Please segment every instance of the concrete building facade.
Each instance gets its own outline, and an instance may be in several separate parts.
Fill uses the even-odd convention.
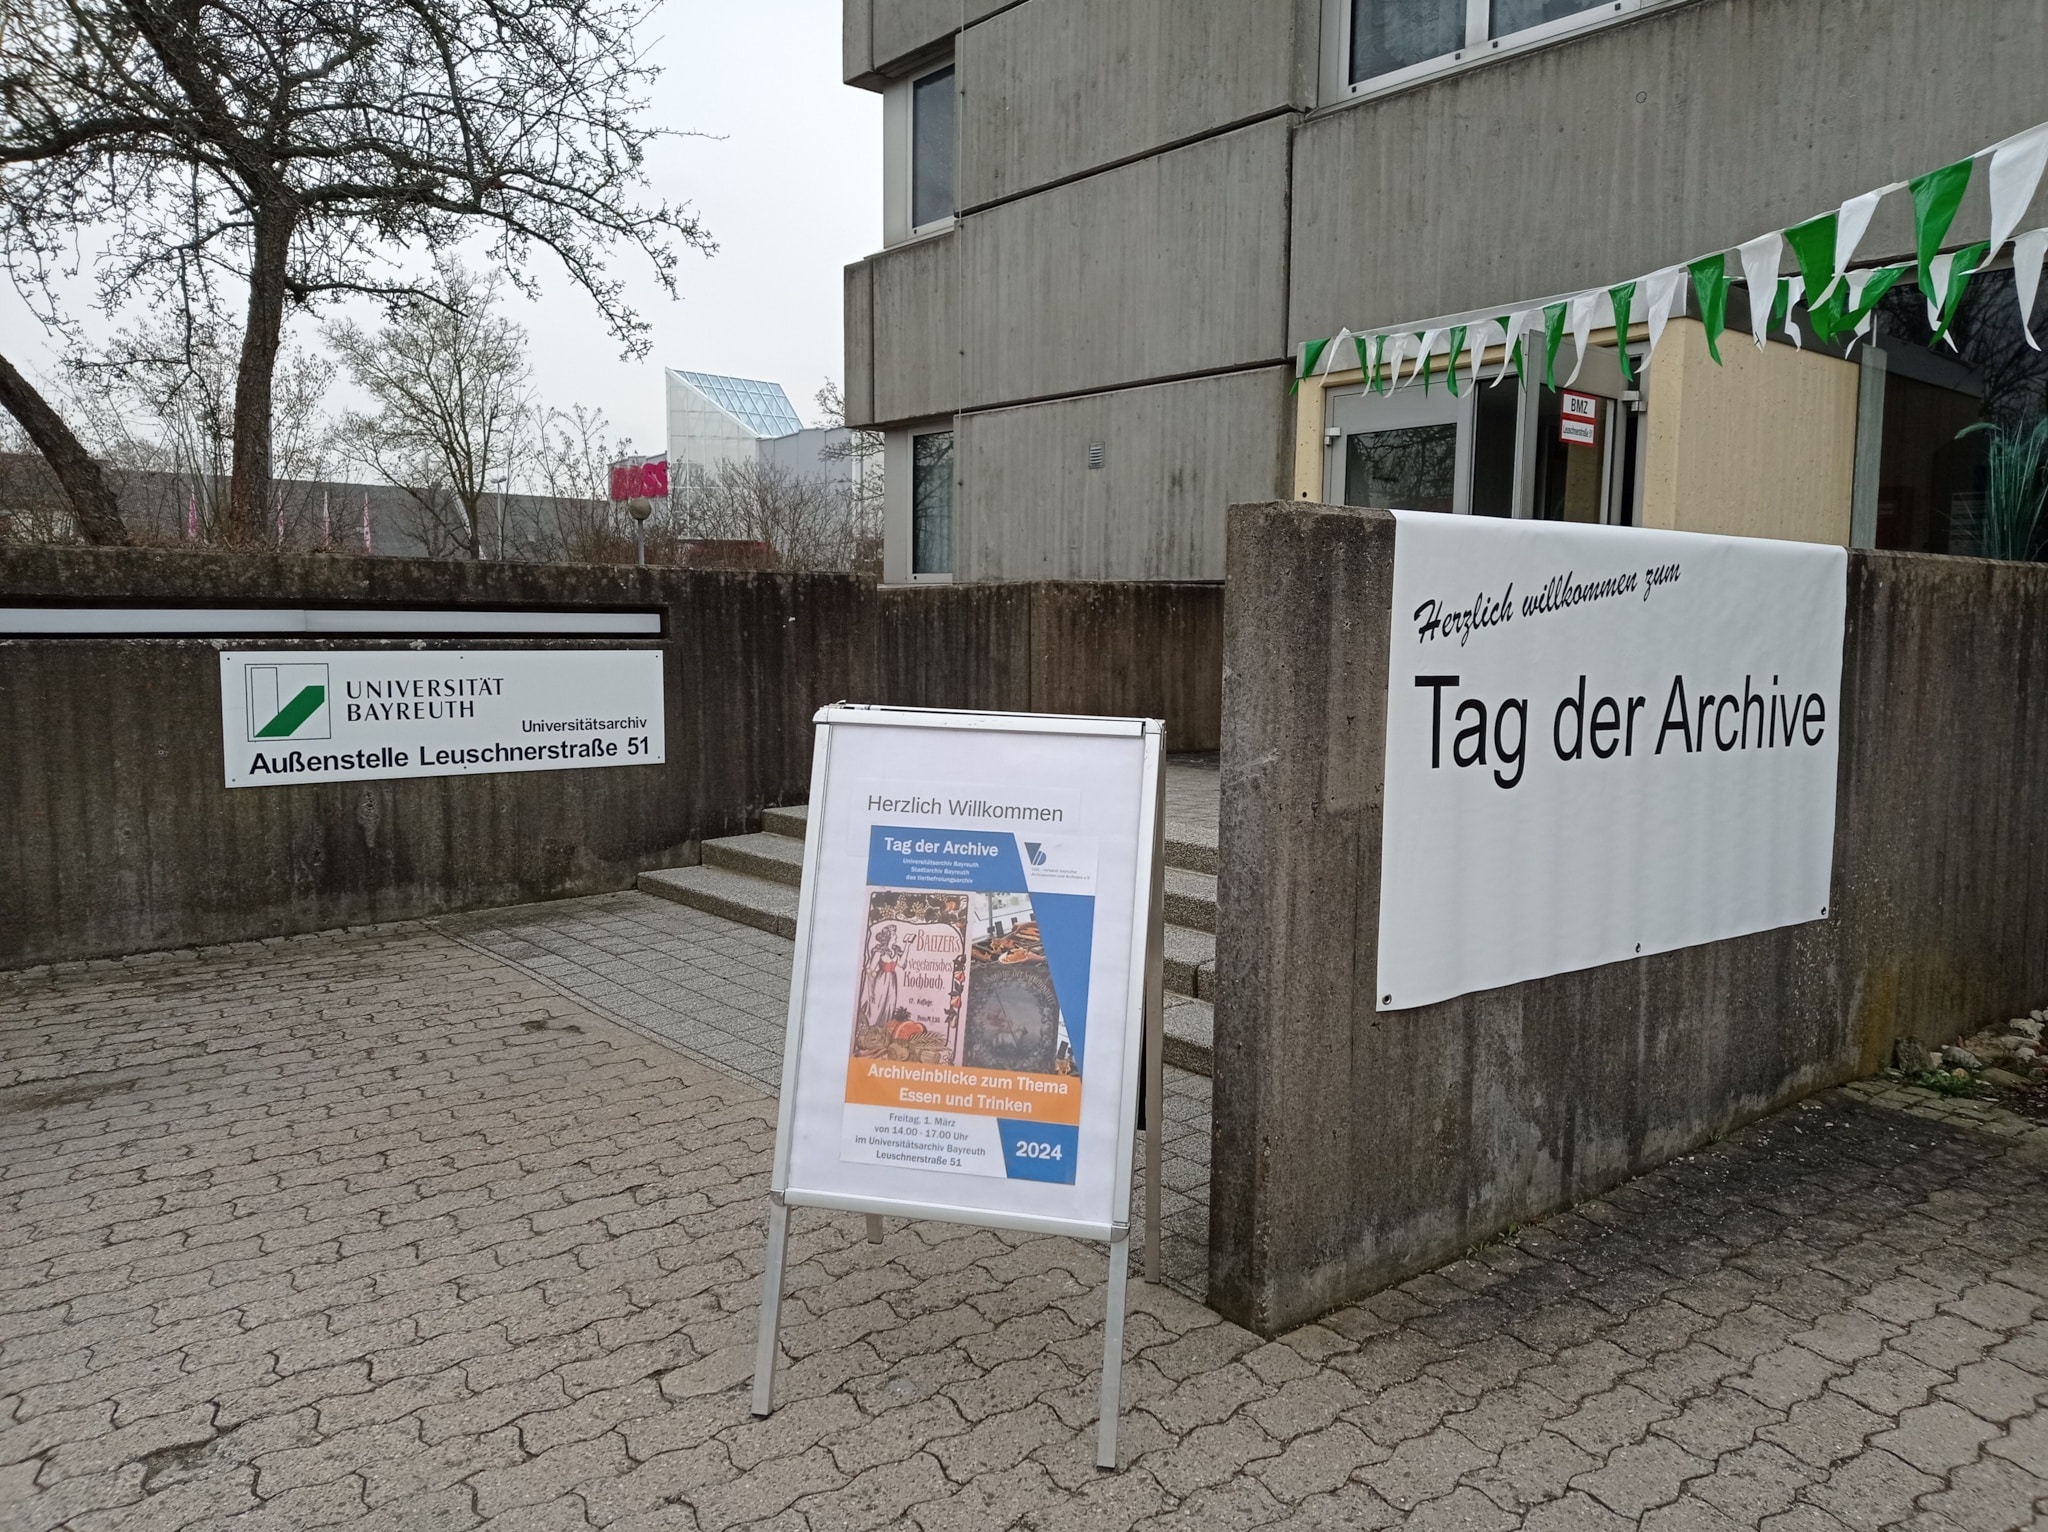
[[[1124,0],[845,0],[845,80],[885,97],[885,248],[845,271],[848,422],[884,431],[889,580],[1221,579],[1226,506],[1273,496],[1609,521],[1957,552],[1978,552],[1984,472],[1953,432],[1976,419],[2039,419],[2042,376],[2021,347],[2010,269],[1976,278],[1985,355],[1928,352],[1909,283],[1887,300],[1871,344],[1752,347],[1738,287],[1717,367],[1696,319],[1678,317],[1647,372],[1623,378],[1618,348],[1641,349],[1645,329],[1595,331],[1577,387],[1599,400],[1596,441],[1560,450],[1555,390],[1510,384],[1451,401],[1367,394],[1355,362],[1293,387],[1304,342],[1634,278],[1834,209],[1846,199],[1959,159],[2048,117],[2048,32],[2030,0]],[[1858,264],[1915,254],[1910,198],[1890,195],[1860,245]],[[1981,164],[1947,247],[1984,237]],[[2021,228],[2048,222],[2048,199],[2037,198]]]

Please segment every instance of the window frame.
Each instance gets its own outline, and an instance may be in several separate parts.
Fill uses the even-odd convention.
[[[951,48],[929,55],[885,84],[883,91],[884,144],[884,248],[948,232],[957,222],[959,182],[959,78],[956,57]],[[917,84],[949,69],[954,71],[955,147],[953,212],[921,224],[914,223],[915,167],[915,95]]]
[[[957,417],[947,416],[922,420],[884,432],[884,583],[891,586],[952,584],[956,581],[961,549],[959,430]],[[952,569],[944,573],[917,573],[914,568],[915,519],[913,499],[916,438],[945,433],[953,437]]]
[[[1496,38],[1489,36],[1491,0],[1465,0],[1466,26],[1464,46],[1451,52],[1354,83],[1348,79],[1351,48],[1353,0],[1323,0],[1323,39],[1319,101],[1326,107],[1382,96],[1434,78],[1463,71],[1490,60],[1537,49],[1563,38],[1613,25],[1647,11],[1668,8],[1690,0],[1608,0],[1593,9]]]

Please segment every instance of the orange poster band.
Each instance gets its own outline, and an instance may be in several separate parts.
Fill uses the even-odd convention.
[[[1079,1126],[1082,1086],[1079,1076],[1011,1071],[877,1059],[850,1059],[845,1100],[850,1104],[948,1112]]]

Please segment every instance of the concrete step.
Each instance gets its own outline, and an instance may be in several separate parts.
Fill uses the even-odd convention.
[[[798,895],[795,887],[721,866],[706,865],[657,870],[640,874],[636,884],[640,891],[790,939],[795,935]]]
[[[789,845],[801,845],[783,836],[741,836],[704,844],[705,865],[643,872],[636,883],[640,891],[789,939],[794,937],[798,902],[795,863],[779,853],[743,843],[780,839]],[[1215,939],[1211,932],[1169,923],[1165,930],[1163,977],[1166,994],[1166,1062],[1198,1073],[1209,1074],[1214,989]],[[748,858],[762,858],[774,871],[766,877],[744,869]],[[714,859],[714,847],[724,846]]]
[[[1215,937],[1213,933],[1170,924],[1164,927],[1163,988],[1172,993],[1206,1000],[1213,999],[1215,988]]]
[[[1179,996],[1168,993],[1164,1018],[1165,1041],[1162,1055],[1167,1063],[1189,1071],[1207,1076],[1212,1074],[1213,1010],[1211,1002]]]
[[[1192,871],[1169,864],[1164,873],[1164,913],[1167,923],[1213,934],[1217,928],[1217,878],[1215,874]]]
[[[708,840],[701,847],[701,862],[796,887],[800,885],[803,854],[801,807],[766,811],[763,832]],[[1212,934],[1216,928],[1217,876],[1169,865],[1165,874],[1165,914],[1169,923]]]
[[[1193,827],[1177,826],[1174,819],[1169,815],[1165,845],[1165,857],[1169,869],[1179,869],[1210,880],[1209,898],[1212,905],[1214,898],[1213,881],[1220,869],[1215,845],[1199,837],[1205,832]],[[762,822],[764,833],[803,839],[807,824],[807,805],[791,805],[763,810]]]
[[[762,822],[764,832],[803,840],[806,831],[808,810],[807,805],[793,805],[784,807],[769,808],[763,811]]]
[[[651,871],[640,875],[637,885],[641,891],[793,939],[798,900],[795,865],[776,857],[764,857],[757,845],[735,850],[733,842],[758,842],[779,837],[751,836],[704,843],[704,865]],[[1215,936],[1209,931],[1168,924],[1165,929],[1163,979],[1165,989],[1186,997],[1208,999],[1214,994]],[[763,876],[746,868],[748,858],[761,858],[776,870],[774,876]]]
[[[804,841],[782,834],[765,832],[709,840],[702,843],[700,853],[703,864],[748,874],[794,888],[800,886],[804,849]]]

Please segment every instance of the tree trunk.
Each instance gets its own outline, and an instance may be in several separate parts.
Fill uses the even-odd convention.
[[[267,540],[271,486],[273,376],[281,342],[289,252],[294,220],[292,213],[266,209],[257,214],[246,324],[236,383],[233,422],[233,456],[225,530],[228,540],[258,546]]]
[[[17,420],[47,462],[69,500],[78,530],[88,543],[121,545],[129,541],[117,500],[99,466],[40,393],[4,357],[0,355],[0,401]]]

